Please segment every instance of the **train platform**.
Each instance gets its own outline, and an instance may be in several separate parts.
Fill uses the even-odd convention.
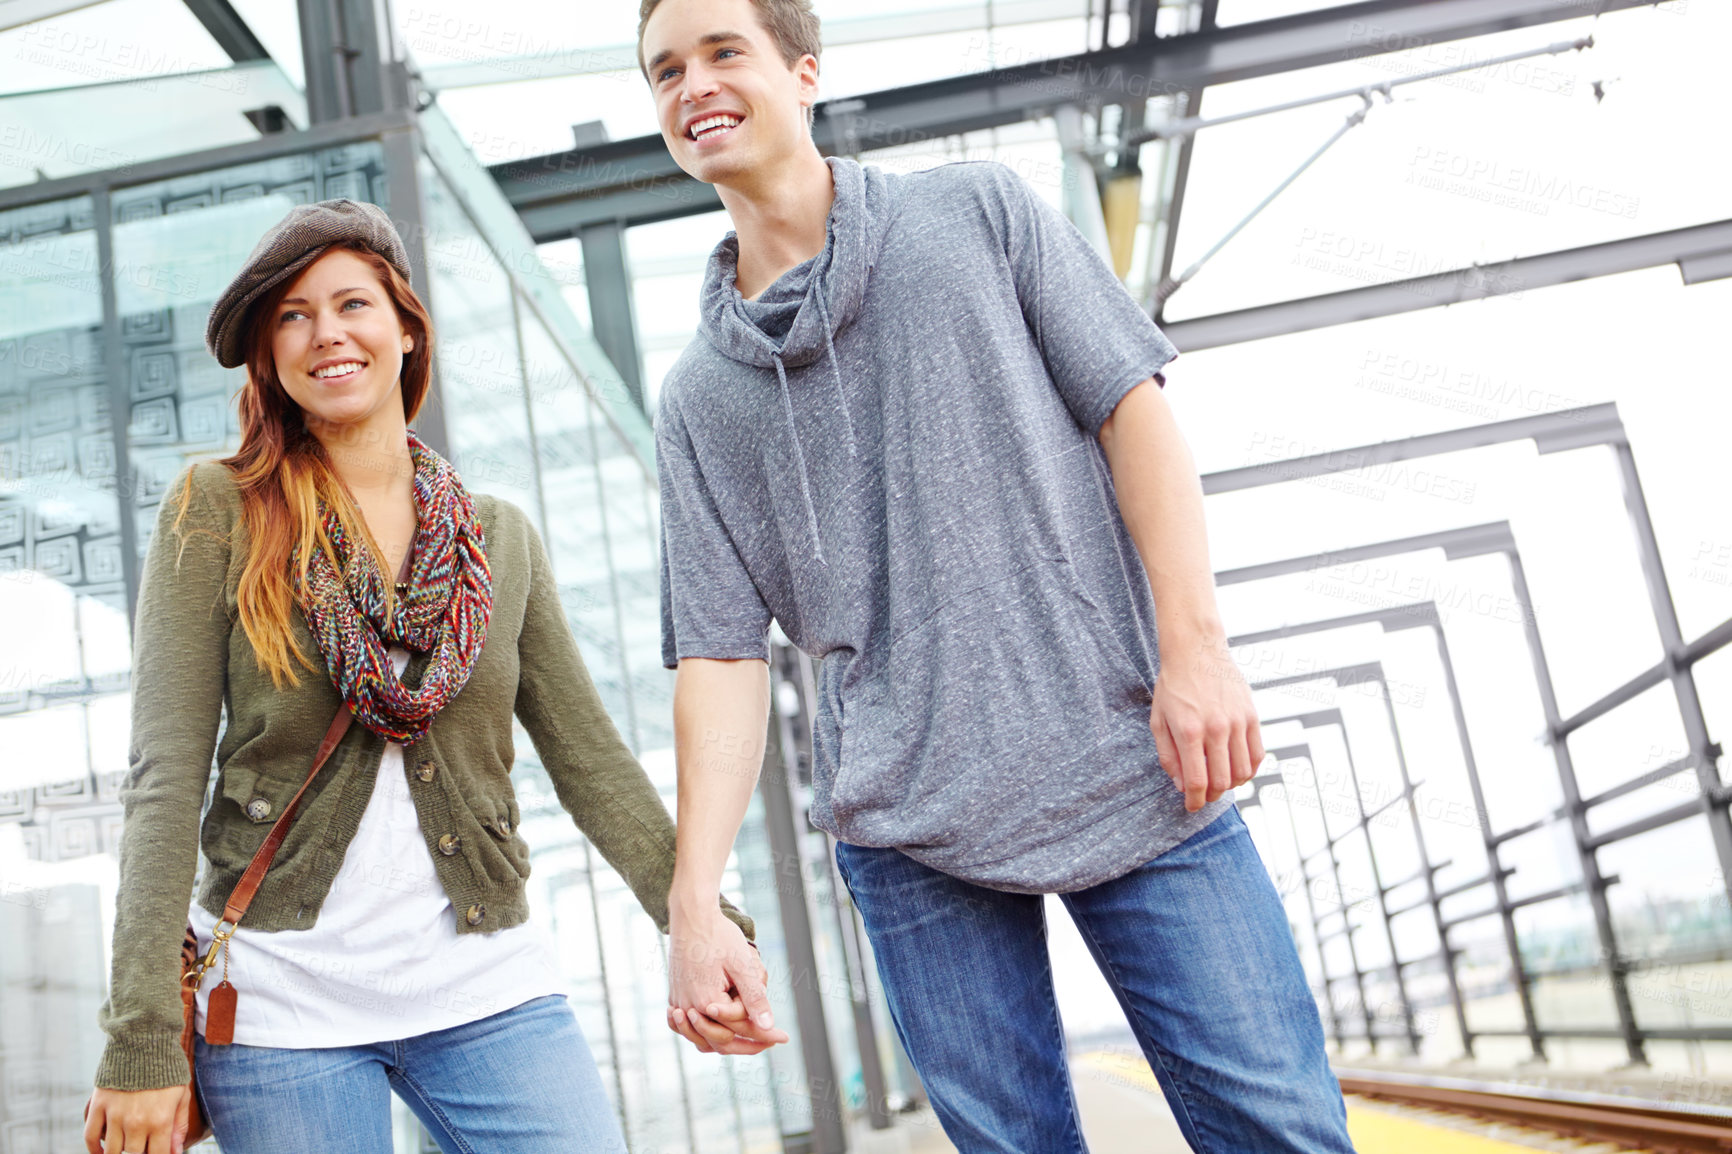
[[[1422,1068],[1410,1064],[1362,1062],[1338,1068],[1347,1100],[1349,1132],[1358,1154],[1521,1154],[1534,1150],[1588,1154],[1613,1154],[1620,1151],[1721,1149],[1732,1132],[1732,1109],[1704,1099],[1730,1083],[1647,1071],[1579,1072],[1462,1067]],[[1118,1050],[1078,1054],[1072,1061],[1073,1081],[1091,1154],[1191,1154],[1148,1064]],[[870,1154],[955,1154],[933,1115],[926,1111],[901,1117],[895,1129],[879,1133],[856,1132],[850,1148]],[[1496,1108],[1499,1097],[1521,1105]]]

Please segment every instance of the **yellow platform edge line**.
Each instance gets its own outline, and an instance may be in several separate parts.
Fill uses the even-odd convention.
[[[1514,1144],[1377,1111],[1356,1108],[1349,1099],[1348,1110],[1348,1131],[1357,1154],[1533,1154],[1534,1147]]]
[[[1532,1154],[1533,1147],[1512,1144],[1371,1109],[1361,1109],[1348,1097],[1348,1132],[1358,1154]],[[1162,1093],[1158,1080],[1144,1059],[1119,1052],[1103,1051],[1080,1055],[1075,1061],[1108,1077],[1158,1095]]]

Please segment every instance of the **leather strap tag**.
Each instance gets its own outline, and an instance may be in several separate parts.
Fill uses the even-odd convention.
[[[208,998],[204,1039],[208,1045],[230,1045],[233,1041],[237,996],[237,990],[225,979],[212,989]]]

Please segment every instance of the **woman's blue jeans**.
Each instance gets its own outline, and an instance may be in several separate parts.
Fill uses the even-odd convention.
[[[390,1094],[394,1090],[416,1114],[446,1154],[549,1154],[554,1151],[626,1153],[618,1119],[601,1083],[597,1068],[565,997],[556,994],[535,999],[478,1021],[398,1041],[329,1049],[289,1049],[197,1043],[195,1070],[200,1096],[223,1154],[392,1154]]]
[[[1118,1000],[1186,1139],[1197,1154],[1352,1154],[1339,1084],[1328,1064],[1319,1014],[1303,972],[1280,899],[1236,809],[1230,808],[1193,837],[1117,879],[1061,897]],[[949,1138],[961,1154],[1063,1154],[1084,1151],[1048,956],[1043,898],[984,889],[922,865],[897,850],[837,843],[837,863],[865,923],[896,1028]]]

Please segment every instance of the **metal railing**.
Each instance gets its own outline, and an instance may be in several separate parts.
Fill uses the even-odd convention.
[[[1475,1037],[1526,1037],[1535,1059],[1545,1059],[1547,1037],[1621,1039],[1632,1064],[1645,1064],[1647,1039],[1732,1040],[1732,1029],[1720,1027],[1644,1027],[1637,1022],[1627,976],[1644,965],[1688,964],[1697,954],[1632,960],[1620,947],[1605,892],[1620,879],[1600,871],[1599,849],[1698,815],[1706,817],[1724,883],[1732,888],[1732,789],[1721,783],[1717,764],[1722,748],[1710,739],[1692,672],[1698,662],[1732,642],[1732,619],[1691,642],[1683,640],[1628,438],[1612,404],[1601,404],[1205,475],[1205,493],[1221,493],[1531,438],[1541,454],[1597,446],[1613,449],[1651,606],[1664,650],[1662,659],[1567,718],[1559,710],[1519,550],[1506,521],[1282,560],[1218,573],[1218,584],[1234,584],[1401,553],[1440,548],[1450,560],[1500,552],[1508,566],[1564,803],[1552,815],[1515,828],[1494,831],[1437,605],[1427,601],[1230,638],[1233,646],[1377,622],[1386,630],[1427,626],[1434,631],[1487,861],[1485,874],[1440,890],[1432,878],[1443,866],[1429,862],[1399,725],[1386,684],[1382,695],[1403,790],[1389,804],[1408,807],[1420,853],[1421,875],[1385,886],[1377,872],[1369,822],[1384,811],[1368,812],[1358,797],[1357,774],[1348,762],[1359,814],[1354,829],[1364,834],[1373,863],[1374,887],[1391,955],[1391,966],[1365,970],[1350,947],[1351,974],[1331,975],[1321,942],[1368,927],[1352,925],[1344,892],[1340,910],[1311,914],[1334,1039],[1362,1036],[1375,1051],[1379,1039],[1365,995],[1366,982],[1392,969],[1408,1045],[1420,1049],[1404,970],[1441,958],[1465,1053],[1473,1057]],[[1612,993],[1618,1024],[1613,1028],[1539,1025],[1533,1005],[1532,983],[1563,971],[1535,972],[1525,964],[1514,914],[1518,909],[1579,894],[1588,896],[1601,957],[1597,965]],[[1672,686],[1689,746],[1686,755],[1586,798],[1580,790],[1567,739],[1588,724],[1662,683]],[[1519,1029],[1471,1028],[1450,930],[1490,915],[1499,918],[1524,1021]],[[1514,871],[1501,860],[1502,846],[1557,821],[1567,822],[1580,868],[1579,880],[1544,892],[1512,899],[1506,883]],[[1696,797],[1606,831],[1591,833],[1587,819],[1590,809],[1688,771],[1694,771],[1699,789]],[[1429,904],[1441,949],[1426,957],[1400,958],[1390,920]],[[1329,994],[1342,981],[1353,982],[1366,1029],[1350,1036]],[[1320,678],[1381,680],[1380,666],[1316,671],[1253,685],[1264,689]],[[1443,902],[1484,887],[1491,891],[1491,905],[1466,915],[1446,917]],[[1417,880],[1425,882],[1425,898],[1398,909],[1388,907],[1388,894]],[[1339,710],[1264,720],[1343,725]],[[1260,776],[1242,807],[1261,804],[1263,791],[1286,778],[1278,771]],[[1343,928],[1325,936],[1322,924],[1339,912]],[[1299,862],[1310,902],[1309,859]],[[1309,746],[1274,752],[1309,757]],[[1333,853],[1334,839],[1328,845],[1337,887],[1341,884]]]

